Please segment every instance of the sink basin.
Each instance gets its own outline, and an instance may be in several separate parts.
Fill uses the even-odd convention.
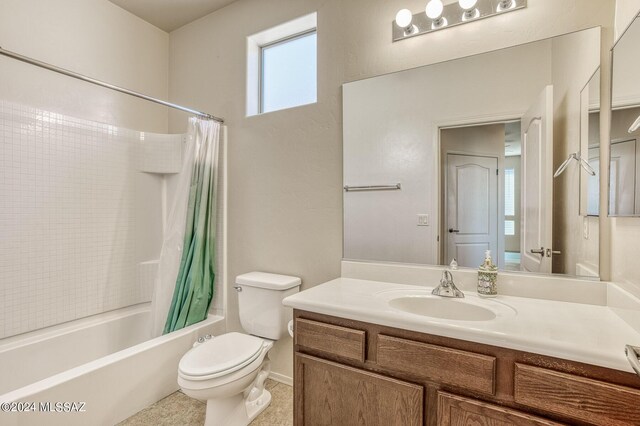
[[[385,301],[391,309],[414,315],[418,315],[432,320],[480,322],[485,321],[500,320],[517,315],[517,310],[510,305],[500,300],[483,298],[472,292],[467,292],[464,298],[449,298],[431,295],[432,288],[405,287],[377,292],[374,296]]]
[[[474,303],[470,303],[463,299],[450,299],[425,296],[410,296],[396,298],[389,301],[389,305],[394,308],[409,313],[442,319],[464,321],[489,321],[494,319],[498,316],[492,309]]]

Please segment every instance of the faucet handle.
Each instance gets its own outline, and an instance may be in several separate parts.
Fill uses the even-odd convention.
[[[439,286],[432,290],[432,294],[439,296],[446,297],[465,298],[464,293],[456,287],[454,282],[452,273],[448,270],[444,270],[440,282]]]

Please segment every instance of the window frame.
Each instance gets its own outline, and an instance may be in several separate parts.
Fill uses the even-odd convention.
[[[320,34],[317,17],[318,13],[315,11],[310,13],[274,26],[253,34],[246,37],[246,81],[245,104],[245,117],[253,117],[265,114],[260,112],[262,102],[260,98],[262,74],[260,70],[261,56],[261,46],[266,46],[278,41],[282,41],[309,31],[315,30],[317,38]],[[318,103],[318,75],[316,75],[316,98],[315,103]],[[316,60],[319,61],[319,53],[317,49],[319,42],[316,37]],[[276,112],[281,110],[275,110],[271,112]]]
[[[264,109],[264,53],[266,49],[291,42],[314,34],[317,36],[317,26],[279,39],[274,41],[259,45],[259,56],[258,71],[259,75],[258,82],[258,114],[262,114],[266,113]],[[316,91],[317,89],[317,75],[316,77]],[[296,105],[291,107],[292,108],[303,105]],[[274,112],[279,110],[269,111],[267,112]]]

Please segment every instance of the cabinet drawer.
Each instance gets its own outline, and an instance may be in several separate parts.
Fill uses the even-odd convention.
[[[598,381],[568,374],[531,366],[515,363],[515,381],[514,396],[517,403],[542,410],[555,413],[578,420],[593,424],[620,425],[640,425],[640,390]]]
[[[483,355],[384,335],[379,335],[377,341],[377,364],[389,370],[403,372],[427,380],[492,395],[495,391],[495,373],[496,357]]]
[[[354,360],[361,362],[365,362],[365,347],[366,331],[358,330],[300,318],[296,318],[295,325],[295,344],[305,348],[331,355]]]
[[[494,405],[484,402],[458,396],[443,392],[438,392],[438,426],[465,426],[469,425],[484,426],[561,426],[561,424],[514,410]]]

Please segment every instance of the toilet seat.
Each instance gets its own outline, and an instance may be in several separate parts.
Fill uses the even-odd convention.
[[[243,368],[255,361],[263,352],[265,341],[257,337],[241,333],[231,332],[216,337],[190,350],[181,360],[179,364],[179,375],[186,379],[195,381],[212,379],[230,374]]]

